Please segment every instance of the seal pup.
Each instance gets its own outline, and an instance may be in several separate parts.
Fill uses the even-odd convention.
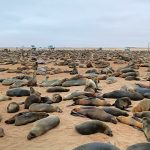
[[[93,143],[84,144],[73,149],[74,150],[120,150],[120,149],[113,145],[112,144],[104,143],[97,142],[93,142]]]
[[[117,116],[117,120],[122,123],[135,127],[142,129],[143,128],[143,124],[141,122],[137,121],[134,119],[130,117],[119,116],[118,118]]]
[[[4,129],[0,127],[0,137],[4,137],[5,136]]]
[[[120,110],[125,110],[130,107],[132,103],[131,104],[131,99],[128,97],[121,97],[123,98],[118,98],[113,105],[114,106],[117,108],[122,109]]]
[[[35,122],[32,128],[27,137],[28,140],[30,140],[37,137],[42,135],[48,131],[54,128],[59,125],[60,121],[59,117],[55,116],[50,116],[39,120]]]
[[[94,121],[88,121],[75,126],[76,131],[79,133],[83,135],[88,135],[100,132],[101,133],[103,133],[109,136],[113,136],[112,131],[109,126],[108,126],[104,123],[100,121],[96,120],[92,120]]]
[[[83,108],[75,108],[71,111],[71,115],[83,117],[87,117],[91,119],[103,121],[107,122],[111,122],[115,124],[117,124],[117,120],[116,117],[108,113],[106,113],[103,109],[95,108],[96,107],[88,108],[90,107],[86,108],[87,107]]]
[[[57,112],[62,113],[62,111],[58,106],[54,106],[50,104],[42,103],[34,103],[30,105],[29,110],[31,112],[48,112],[46,113]]]
[[[27,109],[28,109],[31,104],[36,103],[40,103],[41,99],[41,95],[40,97],[41,93],[40,93],[36,91],[35,91],[33,87],[30,87],[30,96],[27,97],[25,101],[24,108]]]
[[[149,99],[145,99],[141,101],[134,107],[133,106],[132,112],[134,113],[138,112],[149,111],[150,109],[150,100]]]
[[[9,119],[4,122],[7,124],[15,124],[15,126],[19,126],[27,124],[35,121],[49,116],[49,114],[42,112],[23,112],[19,113],[15,115]]]
[[[139,143],[137,144],[135,144],[130,146],[125,150],[149,150],[150,146],[150,143]]]
[[[149,143],[150,141],[150,118],[148,118],[144,117],[142,121],[143,125],[143,131]]]
[[[14,102],[10,103],[9,104],[7,107],[7,112],[9,113],[13,113],[18,112],[20,108],[18,103]]]

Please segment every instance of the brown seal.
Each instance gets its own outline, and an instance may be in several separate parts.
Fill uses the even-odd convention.
[[[13,113],[18,112],[20,108],[18,103],[14,102],[10,103],[9,104],[7,107],[7,112],[9,113]]]
[[[143,130],[146,137],[149,142],[150,142],[150,118],[148,118],[144,117],[142,121],[143,125]]]
[[[150,109],[150,100],[149,99],[145,99],[141,101],[134,107],[133,106],[132,112],[134,113],[138,112],[149,111]]]
[[[90,108],[90,107],[86,108],[75,108],[71,111],[71,115],[77,116],[86,117],[93,119],[107,122],[111,122],[115,124],[117,124],[117,118],[116,120],[115,116],[112,115],[107,113],[102,109],[97,108],[93,107]]]
[[[139,122],[134,119],[130,117],[119,116],[118,118],[117,116],[117,120],[122,123],[132,126],[137,127],[141,129],[142,129],[143,125],[141,122]]]
[[[28,140],[30,140],[39,136],[54,128],[59,125],[60,121],[60,119],[56,116],[50,116],[39,120],[35,122],[32,128],[27,137]]]
[[[96,120],[92,121],[88,121],[75,126],[76,131],[81,134],[84,135],[88,135],[100,132],[101,133],[103,133],[109,136],[113,136],[112,131],[109,126],[108,126],[104,123],[100,121]]]

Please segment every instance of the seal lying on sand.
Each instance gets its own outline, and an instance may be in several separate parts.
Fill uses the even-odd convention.
[[[149,99],[145,99],[141,101],[134,107],[133,106],[132,112],[134,113],[138,112],[149,111],[150,109],[150,100]]]
[[[117,120],[122,123],[132,126],[137,127],[141,129],[142,129],[143,125],[143,124],[130,117],[119,116],[118,118],[117,116]]]
[[[115,146],[111,144],[106,143],[94,142],[95,143],[90,143],[79,146],[73,149],[74,150],[121,150]]]
[[[75,126],[76,131],[83,135],[88,135],[93,134],[98,132],[103,133],[109,136],[113,136],[112,131],[106,124],[100,121],[96,120],[94,121],[88,121]]]
[[[77,91],[73,92],[65,96],[64,96],[63,100],[70,100],[74,98],[80,97],[81,99],[81,97],[84,98],[88,96],[93,97],[94,95],[94,93],[83,91]]]
[[[54,106],[50,104],[42,103],[33,103],[31,106],[30,104],[29,111],[34,112],[48,112],[46,113],[54,112],[58,112],[62,113],[62,111],[58,106]]]
[[[89,108],[75,108],[71,111],[71,115],[85,117],[89,117],[87,118],[98,120],[107,122],[111,122],[115,124],[117,124],[117,119],[112,115],[107,113],[102,109],[97,108],[93,107],[91,108],[87,107]]]
[[[103,98],[117,98],[128,97],[132,100],[135,100],[136,101],[144,99],[144,98],[140,93],[127,91],[120,90],[116,90],[108,93],[103,94]]]
[[[111,104],[109,102],[105,100],[101,100],[96,98],[93,99],[93,98],[89,99],[73,99],[74,103],[71,105],[70,106],[78,105],[91,106],[111,106]]]
[[[145,117],[150,118],[150,111],[144,111],[142,112],[137,112],[133,115],[136,117],[140,118],[144,118]]]
[[[0,127],[0,137],[4,137],[5,136],[4,129]]]
[[[31,87],[30,88],[30,96],[27,97],[25,101],[24,108],[27,109],[28,109],[31,104],[36,103],[40,103],[41,99],[41,96],[40,95],[42,94],[36,91]]]
[[[47,117],[43,119],[41,119],[35,122],[32,128],[27,137],[28,140],[30,140],[39,136],[54,128],[59,125],[60,121],[60,119],[56,116],[50,116],[48,117]]]
[[[139,143],[137,144],[135,144],[130,146],[125,150],[149,150],[150,146],[150,143]]]
[[[149,142],[150,142],[150,118],[148,118],[144,117],[142,121],[143,125],[143,130],[146,137]]]
[[[7,107],[7,112],[9,113],[13,113],[18,112],[20,108],[18,103],[14,102],[10,103],[9,104]]]
[[[44,112],[38,113],[40,112],[23,112],[19,113],[15,115],[9,119],[4,122],[7,124],[14,124],[14,122],[16,126],[24,125],[35,121],[46,117],[49,116],[47,113],[42,113]]]
[[[9,89],[6,93],[7,96],[11,96],[12,97],[14,96],[18,97],[25,96],[29,96],[30,95],[30,91],[26,89],[18,88],[12,88],[14,89]]]
[[[57,86],[58,87],[51,87],[46,90],[46,92],[50,92],[48,93],[55,92],[67,92],[71,90],[66,88],[65,88]]]
[[[113,105],[114,106],[122,110],[124,110],[128,108],[129,108],[129,107],[132,103],[131,104],[131,99],[128,97],[121,97],[123,98],[118,98]]]
[[[129,114],[125,111],[123,111],[117,108],[109,107],[103,107],[102,109],[106,112],[114,116],[129,116]]]

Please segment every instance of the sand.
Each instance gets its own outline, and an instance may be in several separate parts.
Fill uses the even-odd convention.
[[[114,144],[122,150],[125,150],[129,146],[136,143],[141,142],[146,142],[146,137],[145,139],[144,133],[130,126],[120,123],[116,125],[111,123],[105,123],[110,126],[113,132],[114,136],[112,137],[99,133],[91,135],[81,135],[76,132],[74,128],[75,125],[86,121],[91,119],[85,118],[76,117],[70,115],[71,110],[76,107],[80,107],[81,106],[65,107],[73,102],[71,101],[63,101],[60,103],[55,105],[59,106],[63,111],[63,113],[52,113],[60,117],[61,122],[59,126],[43,135],[34,139],[30,141],[27,140],[27,136],[33,124],[32,123],[22,126],[7,125],[3,122],[15,114],[8,114],[6,111],[7,105],[11,102],[15,101],[16,102],[22,102],[26,99],[23,97],[17,98],[15,97],[10,101],[0,102],[0,113],[3,118],[2,122],[0,123],[0,127],[4,128],[5,133],[5,137],[0,139],[0,150],[42,150],[40,149],[47,150],[70,150],[77,146],[90,142],[98,141],[99,142],[103,142],[107,143],[108,142]],[[128,83],[135,83],[140,82],[146,84],[150,83],[146,81],[126,81],[122,78],[118,78],[118,82],[113,84],[106,84],[105,81],[100,81],[99,85],[103,88],[102,93],[108,92],[113,90],[118,89],[122,86]],[[60,79],[71,76],[65,73],[60,73],[62,74],[50,75],[50,79]],[[43,96],[50,96],[53,94],[46,93],[46,88],[42,87],[36,87],[35,89],[41,92]],[[66,95],[71,92],[77,90],[83,90],[85,86],[80,86],[78,87],[70,87],[70,92],[66,93],[61,93],[62,96]],[[14,73],[0,73],[0,78],[12,77],[17,75]],[[6,86],[0,85],[0,93],[5,95],[6,91],[9,88]],[[145,76],[147,68],[140,68],[140,76]],[[0,67],[16,68],[20,65],[1,65]],[[111,63],[111,66],[115,69],[122,66],[126,64],[120,65]],[[38,75],[38,84],[45,76]],[[87,69],[79,69],[79,73],[83,74]],[[24,111],[22,104],[20,111]],[[61,67],[60,68],[66,69],[69,67]],[[109,99],[109,101],[113,102],[113,99]],[[139,102],[134,102],[133,106],[134,105]],[[51,66],[53,65],[48,65]]]

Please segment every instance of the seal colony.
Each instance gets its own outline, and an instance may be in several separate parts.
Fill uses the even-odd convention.
[[[68,51],[62,50],[45,50],[41,51],[29,50],[13,51],[5,49],[1,51],[0,62],[0,82],[1,86],[0,105],[1,110],[0,115],[0,137],[9,143],[8,135],[10,137],[11,130],[16,132],[11,136],[15,137],[17,134],[18,140],[26,140],[25,144],[29,142],[29,140],[37,141],[37,145],[41,141],[46,144],[45,141],[53,145],[49,149],[77,149],[79,150],[86,147],[86,150],[97,150],[100,148],[114,150],[124,150],[134,144],[136,144],[139,150],[137,137],[139,141],[145,143],[150,140],[150,122],[149,118],[150,114],[150,87],[148,81],[148,70],[150,57],[149,53],[140,51],[133,52],[115,51],[89,50],[72,50]],[[123,134],[127,144],[120,143],[119,139]],[[63,147],[61,147],[61,142],[60,138],[64,137]],[[117,142],[113,141],[117,134],[118,137]],[[97,140],[101,142],[86,144],[87,143],[97,141]],[[24,138],[19,139],[21,133]],[[83,145],[76,148],[77,145]],[[144,147],[148,147],[146,143]],[[51,140],[46,140],[46,137]],[[12,54],[14,58],[12,60]]]

